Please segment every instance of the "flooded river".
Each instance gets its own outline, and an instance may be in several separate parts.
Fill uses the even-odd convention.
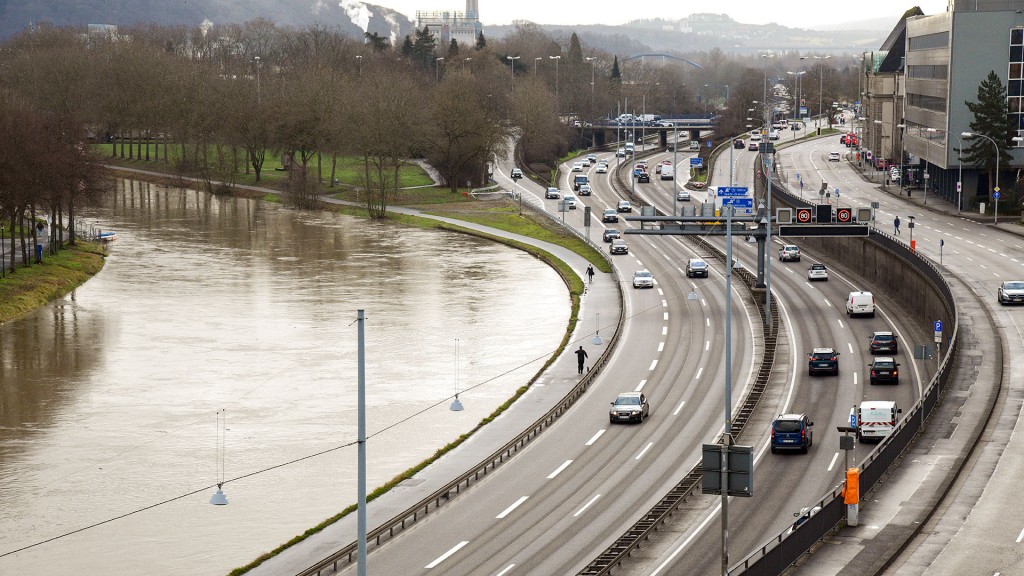
[[[119,235],[102,272],[72,294],[24,318],[0,326],[0,574],[223,575],[355,502],[357,308],[366,310],[369,488],[381,485],[473,427],[534,374],[558,345],[569,316],[567,288],[551,269],[523,252],[465,235],[400,227],[325,213],[302,212],[256,201],[215,196],[124,180],[106,206],[86,211],[87,221]],[[210,485],[225,478],[229,506],[212,506]],[[466,411],[449,412],[447,398],[458,389]]]

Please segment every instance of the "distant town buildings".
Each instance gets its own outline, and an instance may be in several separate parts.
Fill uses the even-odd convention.
[[[440,44],[447,45],[453,38],[460,44],[473,45],[482,31],[482,27],[479,18],[478,0],[466,0],[466,12],[436,11],[427,12],[421,11],[416,12],[417,29],[421,29],[426,26],[435,36]]]

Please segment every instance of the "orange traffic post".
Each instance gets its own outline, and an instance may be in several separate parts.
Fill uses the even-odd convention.
[[[847,524],[850,526],[858,526],[859,504],[859,476],[860,472],[859,468],[849,468],[846,473],[846,483],[844,493],[844,502],[847,506]]]

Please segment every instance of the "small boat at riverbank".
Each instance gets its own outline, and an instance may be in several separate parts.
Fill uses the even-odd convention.
[[[96,240],[102,242],[111,242],[117,240],[117,236],[116,232],[111,232],[98,232],[96,235]]]

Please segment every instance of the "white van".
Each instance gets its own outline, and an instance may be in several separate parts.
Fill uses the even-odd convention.
[[[902,410],[893,401],[865,401],[860,404],[857,414],[857,437],[860,442],[873,441],[880,441],[891,433],[895,428]]]
[[[625,153],[628,155],[633,155],[635,151],[635,145],[631,142],[625,144]]]
[[[660,171],[660,180],[670,180],[674,179],[674,167],[670,165],[662,165]]]
[[[875,305],[872,293],[865,291],[855,291],[849,293],[846,305],[848,317],[852,317],[856,315],[866,315],[873,318],[875,315]]]

